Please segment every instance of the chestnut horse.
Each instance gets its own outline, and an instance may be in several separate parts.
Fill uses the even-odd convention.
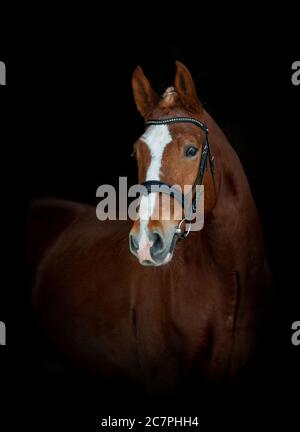
[[[218,381],[239,376],[240,371],[250,365],[255,355],[256,342],[262,320],[270,278],[264,251],[262,231],[254,201],[244,172],[238,157],[218,126],[202,106],[197,96],[193,79],[185,66],[177,61],[175,83],[160,99],[139,67],[135,70],[132,81],[134,97],[138,110],[147,122],[154,119],[176,119],[172,123],[150,124],[135,146],[140,182],[149,181],[174,185],[192,185],[197,178],[207,132],[199,124],[208,128],[211,155],[202,177],[205,193],[205,222],[203,230],[192,232],[184,241],[176,242],[179,219],[175,207],[169,220],[151,220],[151,211],[160,204],[162,194],[154,193],[142,198],[137,219],[131,227],[128,221],[97,221],[94,207],[83,204],[48,199],[35,202],[30,209],[28,228],[28,253],[34,279],[33,304],[43,327],[54,344],[75,364],[109,379],[119,377],[141,383],[150,391],[171,390],[191,379]],[[146,208],[150,211],[150,217],[142,219],[141,214]],[[213,156],[215,169],[209,169]],[[179,118],[194,120],[178,122]]]

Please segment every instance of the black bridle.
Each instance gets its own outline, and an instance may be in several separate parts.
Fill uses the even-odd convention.
[[[171,117],[173,118],[157,119],[147,120],[145,124],[146,127],[154,125],[166,125],[176,123],[190,123],[195,125],[202,129],[205,133],[205,138],[202,146],[201,155],[198,172],[192,188],[192,197],[191,212],[195,213],[197,205],[197,195],[194,193],[197,185],[202,185],[205,172],[207,168],[207,159],[209,162],[210,170],[213,182],[214,191],[216,195],[215,166],[214,156],[212,155],[208,139],[208,127],[199,120],[189,117]],[[141,184],[146,188],[148,193],[155,192],[161,192],[172,196],[184,207],[186,199],[185,195],[180,192],[170,185],[166,183],[156,180],[149,180]],[[186,237],[189,231],[184,231],[183,235],[181,235],[181,226],[184,221],[190,224],[192,219],[188,218],[184,218],[179,224],[176,231],[176,235]]]

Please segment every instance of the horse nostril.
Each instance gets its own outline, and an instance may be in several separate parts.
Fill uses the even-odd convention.
[[[161,253],[163,251],[164,247],[163,239],[159,233],[153,233],[151,237],[152,237],[153,244],[151,248],[151,254],[154,258],[155,257]]]
[[[132,251],[132,252],[136,253],[139,247],[138,241],[136,236],[132,234],[130,236],[130,248]]]

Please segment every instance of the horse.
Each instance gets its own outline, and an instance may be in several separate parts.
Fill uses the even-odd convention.
[[[190,381],[214,383],[236,381],[255,362],[257,342],[262,324],[271,284],[270,272],[265,254],[262,227],[246,176],[238,156],[219,127],[200,102],[193,79],[188,69],[177,61],[175,81],[160,98],[138,65],[133,74],[132,85],[135,103],[146,124],[146,129],[134,146],[137,161],[139,182],[148,189],[154,185],[191,185],[191,192],[195,182],[204,186],[204,227],[199,231],[193,231],[183,240],[189,221],[181,218],[178,201],[171,193],[172,213],[169,219],[161,217],[152,220],[151,215],[155,208],[162,212],[162,192],[150,192],[141,198],[137,220],[98,221],[95,210],[92,205],[47,198],[33,202],[28,213],[27,236],[27,254],[30,271],[33,276],[32,304],[41,326],[56,348],[74,364],[108,380],[125,379],[142,386],[151,393],[170,392]]]

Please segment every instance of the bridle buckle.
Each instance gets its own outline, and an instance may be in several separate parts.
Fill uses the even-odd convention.
[[[175,234],[181,239],[182,238],[186,238],[189,234],[191,230],[191,221],[189,221],[185,218],[183,218],[180,222],[175,230]],[[188,230],[186,230],[186,229],[182,231],[181,227],[183,223],[187,223],[188,225]]]

